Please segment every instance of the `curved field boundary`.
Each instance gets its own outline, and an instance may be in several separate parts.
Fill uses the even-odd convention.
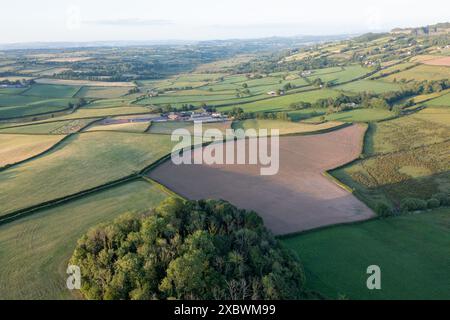
[[[77,199],[86,195],[105,190],[106,189],[120,185],[140,178],[139,174],[134,174],[112,181],[102,185],[75,193],[70,195],[55,199],[44,202],[30,207],[18,210],[2,216],[0,219],[0,225],[8,223],[37,212],[43,209],[47,209],[70,201]]]
[[[49,153],[53,151],[70,138],[75,135],[78,134],[88,126],[89,126],[93,123],[101,120],[102,119],[98,119],[93,121],[81,128],[76,132],[71,133],[67,135],[47,149],[33,156],[17,162],[15,163],[9,164],[0,168],[0,172],[4,171],[13,167],[15,167],[23,164],[36,159]]]

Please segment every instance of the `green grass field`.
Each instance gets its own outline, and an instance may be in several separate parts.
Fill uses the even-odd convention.
[[[233,123],[233,129],[244,129],[242,130],[252,129],[256,130],[257,134],[259,129],[264,129],[268,130],[268,134],[270,135],[272,129],[278,129],[280,135],[312,132],[330,129],[337,126],[341,124],[336,122],[325,122],[317,125],[313,124],[300,123],[296,122],[288,121],[274,120],[252,119],[240,121]]]
[[[395,78],[397,81],[402,79],[409,80],[421,81],[426,80],[439,80],[446,79],[450,78],[450,67],[440,66],[423,65],[419,65],[411,69],[406,70],[399,73],[396,73],[382,79],[388,81],[393,81]]]
[[[87,132],[94,131],[109,131],[130,132],[143,133],[148,127],[150,124],[150,122],[132,122],[128,123],[113,124],[105,125],[97,125],[91,126],[86,130]]]
[[[0,226],[0,299],[69,299],[78,298],[65,288],[66,280],[66,270],[69,259],[76,245],[76,241],[90,228],[100,223],[111,221],[116,217],[127,212],[144,213],[164,199],[168,195],[156,185],[139,180],[94,194],[51,208],[40,211],[32,215],[10,223]]]
[[[0,216],[13,211],[65,196],[109,182],[132,174],[157,160],[170,152],[172,147],[170,137],[163,135],[155,135],[132,133],[108,132],[92,132],[79,134],[70,138],[52,152],[25,164],[0,172],[0,189],[4,190],[0,195]]]
[[[364,92],[381,93],[393,91],[398,91],[401,89],[401,85],[389,82],[378,81],[374,80],[362,80],[353,82],[338,86],[334,89],[356,93],[360,92]]]
[[[80,87],[76,86],[57,85],[35,84],[29,89],[25,91],[22,95],[29,96],[33,96],[47,98],[71,98],[79,91]]]
[[[328,121],[356,122],[366,122],[377,121],[389,118],[394,116],[394,113],[387,110],[379,109],[370,109],[364,108],[366,109],[356,109],[348,111],[333,113],[327,115],[323,115],[324,119]],[[318,116],[306,120],[306,122],[317,122],[322,120],[322,116]]]
[[[61,135],[43,135],[35,136],[37,135],[14,134],[0,134],[0,167],[13,164],[36,155],[48,149],[64,137]]]
[[[332,227],[287,238],[281,241],[299,255],[306,272],[306,285],[309,290],[317,291],[332,299],[344,296],[350,299],[450,299],[450,289],[447,281],[450,262],[448,251],[450,240],[450,208],[432,211],[349,225]],[[378,265],[381,269],[381,290],[368,290],[366,286],[367,275],[366,270],[369,265]]]
[[[78,99],[80,97],[89,98],[118,98],[127,94],[130,89],[129,87],[101,87],[85,86],[80,89],[75,95]]]
[[[34,124],[19,126],[15,126],[10,128],[0,129],[0,133],[6,133],[29,134],[67,134],[72,133],[77,131],[96,119],[91,119],[87,118],[89,119],[71,120],[59,121],[53,122]]]
[[[426,105],[433,106],[443,106],[450,107],[450,93],[445,95],[444,95],[437,98],[429,101],[425,103]]]
[[[293,103],[304,102],[314,102],[321,99],[332,97],[336,97],[340,94],[336,91],[328,89],[320,89],[322,90],[317,90],[286,95],[278,97],[243,104],[224,107],[219,108],[219,111],[225,111],[230,110],[237,106],[241,108],[247,112],[261,112],[276,111],[289,110],[289,106]]]

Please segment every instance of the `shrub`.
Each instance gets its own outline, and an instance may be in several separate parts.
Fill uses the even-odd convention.
[[[406,198],[401,201],[401,210],[404,211],[409,211],[422,210],[427,209],[427,203],[425,200],[414,198]]]
[[[440,205],[440,201],[438,199],[432,198],[427,201],[427,207],[430,209],[438,208]]]
[[[392,215],[392,211],[390,207],[386,204],[381,202],[377,204],[375,210],[377,214],[381,217],[386,217]]]
[[[439,202],[441,206],[446,206],[450,205],[450,195],[446,193],[438,193],[434,195],[433,194],[432,198],[437,199]]]
[[[302,268],[297,258],[284,248],[264,226],[263,221],[256,213],[238,209],[227,202],[211,200],[201,201],[188,201],[172,198],[165,201],[149,215],[141,216],[125,215],[108,224],[104,224],[92,229],[80,239],[71,259],[71,263],[79,266],[82,271],[82,294],[89,299],[286,299],[299,299],[305,297],[303,291],[304,277]]]

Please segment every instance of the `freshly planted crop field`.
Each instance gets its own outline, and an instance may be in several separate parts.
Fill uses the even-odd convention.
[[[388,110],[378,109],[369,109],[366,108],[362,109],[356,109],[348,111],[333,113],[323,116],[325,120],[330,121],[355,122],[366,122],[377,121],[389,118],[394,116],[394,114]],[[305,122],[316,122],[320,121],[322,116],[306,119]]]
[[[321,90],[317,90],[293,94],[290,94],[278,97],[242,104],[238,105],[238,106],[248,112],[279,111],[288,109],[292,103],[305,102],[314,102],[320,99],[331,97],[337,97],[340,93],[334,90],[326,89]],[[219,108],[219,111],[224,111],[234,109],[232,108],[236,106],[226,106],[228,107]]]
[[[270,129],[278,129],[280,135],[288,134],[312,132],[326,130],[333,128],[342,124],[338,122],[327,122],[319,124],[314,124],[300,123],[289,121],[272,120],[252,119],[240,121],[233,124],[233,129],[254,129],[258,132],[259,129],[267,129],[270,136]]]
[[[346,128],[323,134],[280,138],[280,169],[277,174],[270,176],[260,176],[260,165],[175,165],[169,160],[150,172],[150,176],[181,195],[192,199],[213,198],[225,199],[239,207],[254,210],[262,216],[267,226],[276,234],[284,234],[311,229],[331,224],[363,220],[373,217],[373,212],[352,195],[324,176],[322,172],[350,161],[359,156],[364,128],[356,124]],[[192,152],[198,152],[202,149],[197,149]]]
[[[46,98],[70,98],[74,96],[78,91],[80,87],[73,86],[53,85],[45,85],[35,84],[28,90],[23,93],[23,95],[30,96],[34,96]]]
[[[72,299],[77,298],[66,287],[66,270],[69,259],[76,245],[76,241],[93,226],[104,222],[108,222],[120,215],[126,213],[145,213],[167,197],[166,193],[156,185],[139,180],[94,194],[51,208],[40,211],[32,215],[4,225],[0,226],[0,298],[5,299]]]
[[[424,61],[423,63],[427,65],[444,66],[450,66],[450,57],[437,57],[437,58]]]
[[[439,80],[446,79],[450,78],[450,67],[440,66],[421,65],[389,76],[382,79],[389,81],[393,81],[394,79],[399,80],[403,79],[408,80],[422,81],[425,80]]]
[[[359,92],[364,92],[381,93],[393,91],[399,91],[402,87],[398,84],[387,82],[372,80],[361,80],[359,81],[349,83],[336,87],[336,89],[346,91],[358,93]]]
[[[338,226],[286,238],[281,241],[300,256],[306,275],[306,285],[308,289],[320,292],[330,299],[336,299],[343,295],[349,299],[450,299],[450,291],[448,285],[443,279],[447,279],[450,262],[450,256],[448,252],[448,244],[450,240],[450,209],[446,208],[427,213],[405,215],[398,217],[364,222],[360,224],[348,226]],[[367,275],[366,268],[375,263],[382,269],[382,290],[368,290],[366,284]]]
[[[129,92],[130,88],[131,87],[101,87],[85,86],[87,87],[82,87],[80,91],[79,90],[75,97],[96,98],[117,98],[127,94]]]
[[[7,213],[98,186],[103,184],[132,174],[162,157],[171,151],[172,143],[169,136],[131,133],[107,132],[92,132],[79,134],[68,139],[55,150],[33,161],[0,173],[0,188],[2,192],[0,196],[0,216]]]
[[[24,160],[40,153],[48,149],[57,142],[61,140],[64,136],[60,135],[38,135],[38,136],[18,134],[0,134],[0,167],[15,163]]]

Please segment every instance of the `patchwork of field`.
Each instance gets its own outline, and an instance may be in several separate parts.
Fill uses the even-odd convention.
[[[448,244],[450,240],[450,209],[444,208],[425,213],[405,215],[393,218],[363,222],[359,224],[332,227],[282,239],[283,244],[298,253],[306,274],[306,285],[309,289],[320,293],[331,299],[345,298],[350,299],[450,299],[450,290],[447,282],[442,280],[448,278],[450,259],[448,252]],[[374,264],[378,265],[382,271],[382,290],[368,290],[366,284],[367,277],[366,272],[367,267]]]
[[[448,155],[450,148],[450,126],[448,122],[450,111],[442,108],[432,110],[427,108],[415,114],[371,125],[366,140],[365,153],[372,156],[332,172],[334,176],[357,191],[359,197],[373,208],[381,201],[398,209],[401,200],[409,197],[421,199],[429,199],[433,194],[450,191],[450,159]],[[444,110],[440,112],[433,111]]]
[[[336,87],[336,89],[345,91],[359,93],[357,92],[362,92],[383,93],[393,91],[398,91],[401,89],[401,85],[393,83],[381,81],[373,80],[360,80],[362,81],[353,82]]]
[[[280,170],[276,175],[260,176],[260,165],[222,165],[218,164],[208,165],[175,165],[169,161],[164,163],[150,172],[148,176],[181,195],[192,199],[213,198],[224,198],[239,207],[254,210],[262,216],[267,226],[276,234],[286,234],[337,223],[365,220],[374,216],[373,212],[351,194],[324,176],[324,171],[348,162],[358,157],[361,150],[364,128],[356,124],[346,128],[323,134],[304,136],[280,137]],[[201,152],[200,148],[192,152]],[[249,141],[246,139],[247,149]]]
[[[282,96],[258,101],[236,105],[233,105],[219,108],[219,111],[225,111],[230,110],[237,106],[241,108],[247,112],[259,112],[280,111],[287,110],[292,103],[307,102],[314,102],[320,99],[323,99],[331,97],[336,97],[340,94],[338,91],[327,89],[320,89],[322,90],[317,90],[293,94],[290,94]]]
[[[41,153],[48,149],[63,138],[65,136],[57,135],[41,135],[37,136],[33,135],[13,134],[1,134],[4,131],[0,131],[0,168],[9,165],[19,162]]]
[[[58,85],[79,86],[83,86],[106,87],[132,87],[136,86],[133,83],[129,82],[113,82],[101,81],[79,80],[66,80],[62,79],[42,78],[38,78],[40,79],[35,79],[36,83],[43,84]]]
[[[77,132],[84,127],[96,119],[91,119],[81,119],[61,121],[54,121],[46,123],[42,123],[23,125],[19,125],[13,126],[6,128],[0,128],[0,133],[32,134],[38,135],[43,134],[50,134],[65,135]]]
[[[14,211],[73,194],[132,174],[142,169],[170,152],[173,144],[168,136],[131,133],[109,132],[92,132],[88,133],[77,134],[67,139],[51,152],[32,161],[0,173],[0,188],[2,192],[0,196],[0,216]]]
[[[76,241],[93,226],[110,221],[120,215],[127,213],[146,213],[169,195],[157,185],[139,180],[99,192],[95,193],[67,203],[42,210],[32,215],[4,225],[0,225],[0,298],[5,299],[70,299],[79,298],[66,288],[66,270],[69,259],[76,245]]]
[[[408,81],[413,80],[417,81],[432,80],[441,80],[450,78],[450,67],[442,66],[424,65],[420,65],[398,73],[396,73],[388,76],[382,79],[388,81],[394,81],[394,79],[398,81],[404,79]]]

